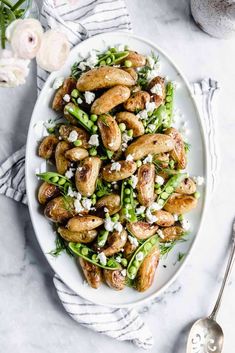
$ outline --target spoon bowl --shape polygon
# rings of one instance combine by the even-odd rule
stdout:
[[[195,322],[190,331],[187,344],[187,353],[221,353],[223,347],[224,335],[222,329],[218,323],[212,318],[208,317],[209,318],[200,319]]]

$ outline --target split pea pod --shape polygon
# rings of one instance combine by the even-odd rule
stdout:
[[[65,107],[64,109],[70,114],[78,120],[78,121],[87,131],[92,132],[92,128],[94,124],[95,123],[91,120],[89,118],[88,114],[84,112],[84,111],[74,104],[72,103],[68,103]]]
[[[158,197],[157,202],[160,206],[164,206],[168,199],[175,191],[175,190],[186,177],[188,177],[188,174],[186,173],[180,173],[173,176],[168,180]]]
[[[70,242],[69,247],[74,254],[81,257],[87,261],[96,265],[104,269],[112,270],[116,270],[121,268],[120,264],[113,258],[108,258],[106,264],[102,263],[97,253],[85,245],[80,243],[76,243]]]
[[[165,107],[168,115],[168,119],[165,121],[164,126],[165,128],[169,128],[172,124],[173,107],[174,95],[174,86],[172,82],[168,82],[166,86],[166,90]]]
[[[106,243],[109,235],[109,232],[106,230],[101,230],[98,235],[97,242],[99,247],[103,247]]]
[[[132,186],[125,181],[122,183],[121,194],[121,201],[122,209],[121,211],[123,215],[129,222],[133,222],[137,221],[137,218],[135,213],[135,209],[134,192]]]
[[[157,244],[158,240],[158,236],[156,235],[154,235],[148,239],[139,247],[137,249],[131,259],[128,265],[127,270],[127,274],[128,278],[132,280],[135,279],[136,276],[141,264],[150,251],[153,247],[153,246]]]
[[[73,188],[71,181],[67,178],[66,177],[55,172],[45,172],[43,173],[37,174],[35,175],[41,179],[41,180],[45,181],[50,184],[52,184],[58,187],[66,194],[69,187]]]

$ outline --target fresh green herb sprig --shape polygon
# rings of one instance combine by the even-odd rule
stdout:
[[[186,242],[188,239],[186,238],[188,234],[188,232],[184,232],[180,238],[180,239],[175,240],[171,242],[163,243],[160,242],[160,251],[161,257],[167,257],[170,252],[175,246],[177,244],[182,242]]]
[[[146,65],[138,71],[138,77],[137,84],[141,86],[145,90],[148,84],[148,75],[152,70],[152,69],[148,64]],[[154,66],[159,61],[159,57],[154,54],[154,52],[151,52],[151,56],[154,61]]]
[[[191,145],[191,144],[185,141],[184,140],[184,145],[185,151],[186,153],[190,151]]]
[[[72,256],[72,254],[65,240],[58,234],[57,235],[55,241],[55,249],[51,250],[48,254],[49,254],[54,257],[56,257],[60,255],[63,251],[66,251],[67,254],[71,256]]]
[[[177,259],[174,264],[175,266],[177,262],[180,262],[185,258],[186,254],[187,253],[183,253],[179,252],[177,256]]]
[[[112,194],[111,193],[111,184],[106,182],[103,180],[99,178],[97,179],[96,188],[96,194],[98,198],[99,196],[99,198],[104,196]]]

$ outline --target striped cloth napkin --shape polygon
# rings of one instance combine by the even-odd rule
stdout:
[[[116,30],[131,30],[131,24],[124,0],[57,0],[44,0],[41,13],[41,21],[44,29],[58,27],[66,33],[72,46],[76,45],[81,41],[89,36],[99,33]],[[135,309],[128,308],[122,309],[116,309],[94,304],[82,298],[68,288],[56,274],[53,280],[60,300],[68,314],[76,321],[80,324],[95,331],[109,336],[118,340],[129,340],[139,347],[146,349],[150,349],[153,344],[153,338],[151,332]],[[212,102],[214,94],[218,87],[217,82],[209,79],[200,82],[192,84],[192,89],[201,109],[202,124],[206,133],[207,145],[210,154],[209,163],[209,169],[211,172],[211,182],[210,184],[212,191],[215,186],[215,177],[218,165],[218,157],[215,142],[215,121],[212,112]],[[16,152],[5,161],[0,167],[0,193],[22,203],[27,204],[24,173],[25,163],[25,145],[20,150]],[[37,78],[37,86],[39,93],[48,75],[49,74],[38,67]]]

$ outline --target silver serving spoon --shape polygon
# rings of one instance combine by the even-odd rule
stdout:
[[[226,270],[224,277],[218,297],[216,303],[212,312],[207,318],[201,319],[195,322],[190,331],[187,344],[187,353],[221,353],[223,347],[224,335],[221,327],[216,321],[216,317],[219,310],[224,289],[229,277],[235,257],[235,219],[233,223],[231,245],[231,250]]]

